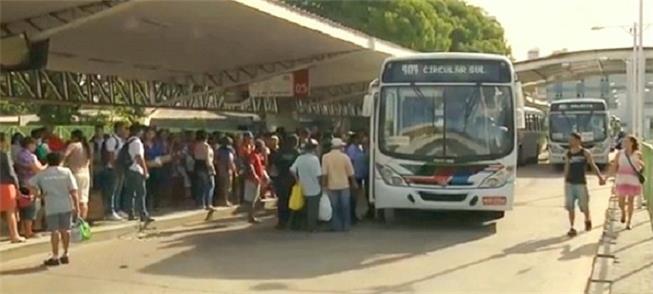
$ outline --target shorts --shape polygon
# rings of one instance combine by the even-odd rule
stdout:
[[[589,202],[589,196],[587,186],[583,184],[573,184],[565,183],[565,208],[569,211],[574,211],[576,200],[578,203],[579,209],[584,213],[588,212]]]
[[[12,184],[0,184],[0,212],[15,211],[17,205],[16,200],[17,193],[16,192],[16,187]]]
[[[89,202],[90,182],[90,177],[88,173],[75,173],[74,176],[77,182],[78,189],[80,200],[79,198],[80,203],[85,203],[85,204]]]
[[[261,187],[260,184],[254,182],[249,180],[245,180],[244,189],[244,200],[247,202],[254,202],[259,198],[260,194]]]
[[[38,200],[34,200],[30,205],[25,207],[19,208],[19,215],[21,220],[36,220],[37,216],[38,208],[40,208],[39,202],[41,202]]]
[[[59,231],[64,231],[72,229],[72,212],[65,212],[63,213],[59,213],[50,215],[46,215],[46,222],[48,231],[52,232]]]

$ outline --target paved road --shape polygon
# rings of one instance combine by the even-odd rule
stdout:
[[[588,276],[608,201],[607,188],[598,187],[596,180],[592,179],[594,230],[571,239],[564,236],[567,229],[566,216],[562,208],[562,188],[560,176],[546,166],[521,168],[515,209],[497,224],[482,224],[468,215],[419,214],[399,217],[397,224],[389,226],[373,223],[363,223],[347,234],[328,233],[310,234],[291,232],[279,232],[272,229],[272,221],[253,227],[241,222],[216,222],[160,232],[141,240],[128,236],[118,240],[88,244],[74,249],[70,265],[46,269],[37,265],[46,254],[0,263],[0,293],[154,293],[187,293],[210,292],[235,293],[262,291],[273,293],[363,293],[386,292],[459,293],[582,293]]]

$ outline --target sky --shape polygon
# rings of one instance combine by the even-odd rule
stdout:
[[[618,26],[631,26],[637,21],[639,0],[464,0],[468,3],[484,8],[488,14],[495,17],[503,26],[514,57],[518,60],[523,60],[527,58],[527,52],[534,48],[540,48],[540,56],[546,56],[557,50],[565,48],[570,51],[623,47],[632,47],[633,39],[629,33]],[[644,0],[644,24],[650,23],[648,30],[644,30],[644,46],[653,46],[653,0]],[[590,30],[596,26],[617,26],[597,31]]]

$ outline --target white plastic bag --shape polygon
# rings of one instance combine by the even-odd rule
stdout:
[[[330,221],[332,217],[332,209],[331,205],[330,200],[326,192],[324,192],[320,197],[319,209],[318,218],[321,221]]]
[[[81,225],[79,222],[75,222],[73,225],[71,232],[71,241],[75,243],[79,243],[83,241],[83,238],[81,230]]]

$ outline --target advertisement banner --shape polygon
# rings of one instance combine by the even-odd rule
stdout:
[[[249,91],[250,97],[307,97],[310,92],[309,76],[308,69],[303,69],[294,72],[282,74],[260,82],[253,83],[249,85]]]

